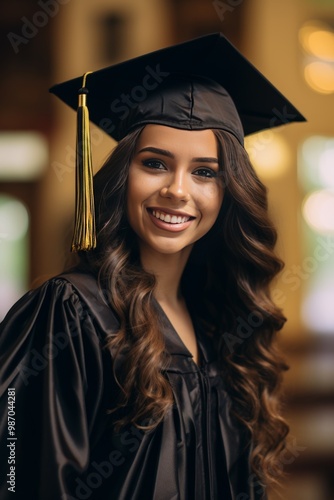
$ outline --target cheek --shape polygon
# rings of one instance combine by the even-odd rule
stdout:
[[[143,198],[144,194],[143,184],[140,179],[140,176],[139,176],[134,173],[133,173],[129,175],[127,193],[127,200],[128,208],[133,207]]]
[[[219,188],[216,184],[212,183],[213,184],[208,185],[206,189],[206,194],[207,198],[212,199],[214,199],[218,197],[219,195]]]
[[[135,215],[137,208],[137,198],[139,194],[138,191],[137,183],[135,181],[134,176],[129,176],[127,190],[127,217],[129,222],[133,229],[134,229],[133,224],[134,226]]]
[[[130,170],[128,182],[128,203],[131,203],[131,201],[139,202],[144,201],[159,190],[159,179],[152,176],[146,175],[136,169]]]
[[[141,224],[143,205],[150,196],[152,192],[152,188],[148,179],[139,172],[130,170],[128,181],[127,190],[127,217],[130,224],[133,229],[137,226]]]

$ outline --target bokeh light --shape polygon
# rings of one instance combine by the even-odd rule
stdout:
[[[326,284],[323,280],[317,285],[315,284],[309,291],[303,302],[302,311],[302,315],[303,319],[310,329],[319,333],[329,335],[334,335],[334,282],[329,280]]]
[[[308,42],[309,42],[309,47],[310,53],[320,58],[330,61],[334,61],[334,33],[328,31],[320,30],[310,34]]]
[[[309,85],[312,88],[318,92],[326,94],[334,93],[334,64],[326,62],[320,61],[315,61],[307,64],[304,69],[304,74],[306,81]]]
[[[321,155],[319,159],[319,177],[322,183],[326,186],[334,188],[334,144],[333,147],[329,147],[329,148],[324,150]]]
[[[5,195],[0,195],[0,295],[0,321],[14,302],[18,300],[26,290],[27,280],[28,259],[29,255],[28,248],[29,220],[29,215],[27,209],[21,201],[12,197]]]
[[[28,229],[29,221],[29,216],[26,208],[21,202],[17,200],[13,200],[9,199],[7,202],[0,205],[0,235],[2,236],[2,240],[9,241],[14,241],[20,239],[24,237]]]
[[[0,179],[5,181],[32,180],[38,178],[44,171],[48,164],[48,143],[45,137],[41,134],[37,132],[0,132]]]
[[[315,231],[319,233],[334,233],[334,190],[322,190],[313,192],[306,197],[303,203],[302,212],[304,218],[308,225]]]
[[[334,61],[334,33],[328,24],[315,21],[311,21],[304,24],[299,32],[299,39],[305,52],[322,59],[330,61]]]
[[[334,188],[334,139],[329,137],[317,136],[312,136],[305,140],[302,145],[300,150],[299,173],[299,179],[301,183],[306,191],[322,188]]]
[[[276,178],[285,174],[287,171],[291,162],[291,151],[287,141],[278,133],[270,130],[268,131],[254,134],[245,138],[245,147],[249,155],[251,161],[256,171],[260,177],[267,178]]]
[[[320,93],[326,94],[330,94],[334,92],[334,31],[330,25],[316,21],[310,21],[303,25],[299,32],[299,39],[305,53],[303,65],[304,67],[304,76],[307,83],[312,89]]]

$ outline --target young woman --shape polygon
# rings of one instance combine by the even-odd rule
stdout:
[[[277,480],[288,427],[279,415],[277,394],[284,365],[275,349],[274,338],[285,318],[270,298],[269,284],[283,265],[273,252],[277,234],[268,218],[266,190],[254,172],[242,144],[243,134],[238,111],[223,86],[202,73],[175,75],[168,66],[166,79],[121,119],[112,135],[119,134],[119,143],[94,180],[97,245],[88,251],[79,251],[77,267],[28,293],[12,308],[3,323],[1,332],[3,416],[15,397],[15,420],[3,420],[1,445],[7,450],[7,480],[1,487],[1,498],[9,498],[14,490],[17,498],[66,499],[245,500],[266,498],[266,485]],[[207,42],[207,37],[178,47],[184,59],[186,45],[191,53]],[[165,63],[169,56],[175,66],[174,47],[158,55]],[[132,68],[141,63],[147,72],[147,59],[128,62]],[[220,52],[230,46],[224,38],[218,37]]]

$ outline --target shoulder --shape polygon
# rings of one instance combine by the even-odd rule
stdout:
[[[0,332],[20,321],[22,325],[28,322],[49,317],[48,311],[54,311],[69,304],[75,304],[79,302],[79,298],[73,286],[67,281],[59,277],[55,277],[48,280],[38,287],[27,292],[11,307],[0,326]]]
[[[92,360],[98,361],[103,351],[108,330],[117,328],[117,323],[113,312],[107,305],[103,305],[102,300],[97,292],[98,286],[93,277],[88,277],[82,274],[78,276],[70,273],[51,278],[37,288],[26,293],[10,310],[0,326],[0,364],[1,368],[0,387],[4,380],[11,380],[22,366],[29,366],[37,363],[37,358],[45,364],[44,358],[48,360],[47,366],[51,366],[50,358],[53,366],[61,367],[62,363],[66,363],[67,368],[71,366],[78,366],[83,374],[86,370],[86,359],[90,358],[90,365],[94,364]],[[90,290],[93,298],[87,297],[85,287]]]
[[[57,311],[62,311],[64,317],[75,317],[79,319],[89,315],[98,319],[101,314],[108,315],[109,325],[111,316],[113,319],[113,327],[117,326],[115,315],[107,303],[103,290],[101,290],[95,277],[89,273],[72,270],[53,277],[52,277],[36,288],[32,289],[22,296],[12,307],[7,314],[0,326],[0,331],[7,325],[20,316],[21,322],[24,318],[45,319],[50,318],[55,316]]]
[[[118,321],[115,313],[107,300],[107,296],[106,291],[101,288],[95,276],[90,273],[73,270],[56,277],[55,279],[63,281],[69,286],[75,296],[77,296],[82,308],[89,314],[93,321],[97,323],[102,331],[106,334],[111,333],[119,329],[119,321]]]
[[[51,300],[59,302],[74,301],[79,299],[78,295],[74,286],[61,275],[49,279],[42,284],[35,288],[33,288],[24,294],[10,309],[1,325],[3,325],[9,318],[18,313],[22,313],[27,308],[38,308],[43,304],[44,307],[47,302],[51,303]]]

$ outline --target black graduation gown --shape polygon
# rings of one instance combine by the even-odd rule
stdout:
[[[171,362],[166,374],[173,389],[175,404],[155,431],[145,432],[131,425],[117,434],[113,431],[112,422],[113,416],[107,413],[117,389],[112,373],[113,358],[111,352],[104,348],[106,332],[117,329],[117,321],[112,311],[99,297],[95,280],[90,275],[70,273],[49,280],[38,289],[28,292],[11,310],[1,325],[0,342],[1,448],[2,464],[0,499],[67,500],[217,500],[251,500],[263,498],[263,490],[249,468],[249,445],[246,434],[230,416],[231,402],[225,390],[222,378],[218,371],[214,353],[210,343],[195,325],[202,360],[200,368],[195,362],[159,305],[167,351],[171,354]],[[15,418],[15,430],[7,425],[8,398],[10,401],[10,425]],[[9,489],[14,478],[15,473],[15,496]]]

